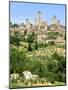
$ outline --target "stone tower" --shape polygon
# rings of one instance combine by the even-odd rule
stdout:
[[[42,22],[42,12],[38,11],[37,16],[37,17],[38,29],[40,29]]]
[[[35,19],[35,26],[37,26],[37,19]]]
[[[57,24],[57,20],[56,16],[53,16],[51,22],[51,24]]]
[[[29,18],[26,18],[26,28],[29,29],[30,27],[30,25]]]
[[[43,22],[42,21],[42,14],[39,10],[37,14],[39,15],[37,15],[38,17],[37,16],[38,22],[39,23]]]

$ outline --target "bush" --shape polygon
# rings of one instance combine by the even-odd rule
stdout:
[[[41,78],[41,82],[43,83],[47,82],[45,78]]]
[[[64,83],[56,81],[55,80],[54,85],[64,85]]]

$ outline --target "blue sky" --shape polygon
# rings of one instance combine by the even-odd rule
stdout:
[[[25,23],[26,18],[29,18],[30,20],[30,22],[34,23],[34,21],[37,15],[37,12],[40,11],[42,12],[43,20],[48,22],[50,25],[51,19],[55,14],[58,20],[59,19],[61,23],[61,24],[65,25],[65,5],[50,4],[42,4],[38,3],[40,4],[36,3],[28,3],[14,2],[10,2],[10,21],[13,23],[18,23],[19,24],[23,22]]]

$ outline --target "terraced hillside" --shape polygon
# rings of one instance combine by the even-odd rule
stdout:
[[[65,32],[60,30],[61,31],[54,32],[56,31],[51,31],[49,28],[48,31],[43,30],[43,31],[40,32],[40,37],[41,37],[39,40],[39,34],[35,31],[33,31],[29,33],[24,31],[25,32],[15,31],[10,33],[10,86],[11,88],[24,87],[41,86],[48,86],[61,85],[65,85],[66,81],[66,57],[65,53],[66,55],[65,46]],[[26,71],[33,73],[30,75],[34,75],[37,76],[35,75],[39,76],[37,78],[35,77],[34,79],[29,77],[29,74],[27,74],[29,78],[27,79],[25,78],[27,77],[22,74],[25,70]],[[12,76],[13,74],[17,76],[12,77],[11,78],[11,74]],[[41,36],[46,35],[46,38]],[[18,76],[19,77],[15,78],[14,77]],[[43,32],[45,31],[46,33]]]

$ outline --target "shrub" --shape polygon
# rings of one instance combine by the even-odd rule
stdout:
[[[45,78],[41,78],[41,82],[44,83],[46,82],[46,79]]]
[[[56,81],[55,80],[54,85],[64,85],[64,83]]]

